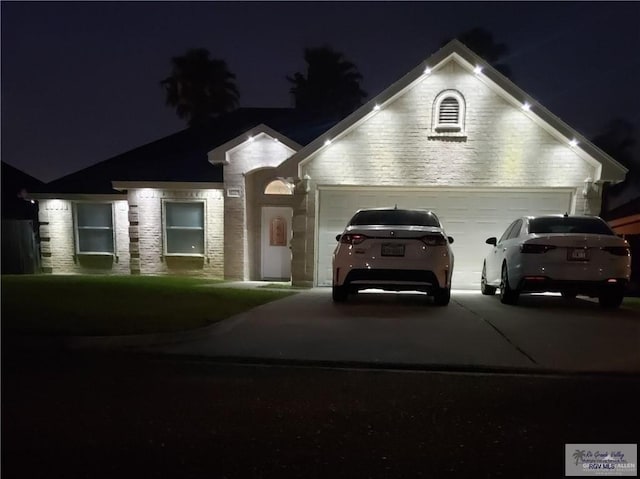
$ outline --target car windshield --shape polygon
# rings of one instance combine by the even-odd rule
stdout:
[[[557,233],[599,234],[604,235],[614,235],[610,228],[603,221],[598,218],[547,217],[529,220],[529,232],[534,234]]]
[[[425,226],[440,227],[437,217],[432,213],[426,211],[404,210],[392,210],[371,210],[361,211],[355,214],[348,225],[408,225]]]

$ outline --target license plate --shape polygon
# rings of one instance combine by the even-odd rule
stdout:
[[[568,251],[567,255],[567,259],[570,261],[588,261],[588,250],[583,248],[570,248]]]
[[[381,245],[381,256],[404,256],[405,252],[405,246],[402,244],[385,243]]]

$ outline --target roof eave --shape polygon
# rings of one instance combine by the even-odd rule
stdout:
[[[286,160],[278,169],[293,174],[294,165],[298,176],[301,177],[301,168],[324,148],[326,140],[336,141],[377,112],[373,109],[377,105],[382,108],[409,89],[415,86],[419,80],[427,78],[429,74],[436,71],[452,59],[456,59],[459,63],[472,71],[477,65],[482,68],[481,80],[508,100],[515,106],[521,106],[527,103],[532,107],[527,114],[549,132],[562,141],[577,140],[579,146],[573,147],[575,153],[596,168],[595,181],[622,182],[629,170],[597,147],[588,139],[554,115],[537,101],[521,89],[487,62],[459,41],[454,39],[378,95]],[[430,73],[424,72],[429,67]]]
[[[302,147],[297,143],[281,133],[264,124],[260,124],[255,127],[225,143],[215,148],[207,153],[208,161],[214,165],[227,164],[227,154],[235,149],[242,147],[248,141],[252,138],[264,134],[276,139],[291,150],[295,152],[299,151]]]

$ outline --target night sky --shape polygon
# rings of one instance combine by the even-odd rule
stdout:
[[[496,41],[508,44],[511,53],[504,61],[511,66],[515,83],[563,120],[591,139],[609,120],[622,116],[640,127],[640,2],[497,2],[354,2],[203,2],[71,3],[1,2],[2,160],[46,182],[182,129],[186,126],[164,102],[164,94],[158,83],[170,73],[170,59],[193,47],[207,47],[214,58],[225,59],[237,79],[242,107],[292,107],[286,76],[304,70],[303,47],[327,44],[340,51],[358,67],[364,78],[363,87],[371,99],[437,50],[443,41],[477,25],[492,32]]]

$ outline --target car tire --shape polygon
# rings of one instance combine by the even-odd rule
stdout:
[[[577,294],[576,292],[572,291],[562,291],[561,294],[562,297],[567,300],[573,300],[576,298]]]
[[[519,292],[516,290],[511,288],[509,284],[507,266],[505,262],[502,267],[501,279],[500,288],[500,299],[501,303],[505,304],[514,305],[517,303],[519,296]]]
[[[481,293],[484,295],[490,295],[490,296],[495,294],[497,288],[489,285],[486,282],[486,265],[483,265],[483,267],[481,279]]]
[[[622,288],[612,288],[604,291],[600,294],[599,298],[599,302],[600,306],[606,309],[615,309],[619,308],[623,301],[624,297],[624,292]]]
[[[346,286],[341,286],[333,285],[332,288],[332,298],[334,302],[344,302],[347,300],[348,294],[348,290]]]
[[[434,298],[434,304],[438,306],[445,306],[449,304],[450,300],[451,293],[450,288],[440,288],[435,291],[433,298]]]

